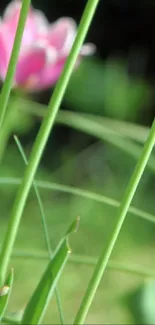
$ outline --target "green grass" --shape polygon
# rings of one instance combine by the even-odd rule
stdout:
[[[109,236],[115,218],[116,208],[104,205],[93,201],[67,194],[41,189],[41,194],[46,214],[51,243],[55,247],[68,225],[77,215],[81,216],[80,227],[76,236],[71,238],[71,245],[74,254],[84,254],[96,258],[103,242]],[[114,324],[117,318],[118,322],[134,324],[134,318],[123,297],[143,283],[143,278],[132,274],[107,270],[97,294],[87,319],[87,324],[96,320],[98,324],[110,322]],[[154,225],[129,214],[120,237],[117,243],[112,259],[128,264],[132,265],[136,264],[153,269],[155,264],[152,260],[152,256],[154,248],[152,244],[154,236]],[[77,265],[69,263],[66,268],[62,277],[59,283],[59,288],[61,295],[62,304],[65,311],[66,322],[72,322],[81,300],[89,279],[93,271],[92,266]],[[103,182],[102,193],[107,193],[114,197],[120,198],[124,190],[128,178],[134,164],[132,158],[126,160],[123,154],[119,153],[119,159],[124,163],[124,167],[118,165],[117,169],[114,157],[118,154],[117,150],[108,148],[106,155],[102,158],[105,165],[107,158],[111,162],[109,172],[106,171],[106,179],[104,175],[94,183],[94,176],[101,171],[98,168],[87,174],[87,180],[86,184],[82,183],[81,187],[85,187],[93,188],[94,191],[101,192],[100,183]],[[11,265],[16,269],[15,284],[9,307],[10,311],[20,310],[26,303],[37,283],[47,264],[46,260],[18,259],[12,258]],[[44,237],[42,224],[40,218],[40,214],[35,195],[31,193],[21,224],[16,243],[15,250],[20,250],[42,252],[47,252]],[[136,196],[134,204],[138,207],[142,208],[150,212],[154,210],[154,200],[152,195],[150,195],[150,172],[148,171],[145,176]],[[5,159],[5,174],[14,175],[15,166],[19,166],[21,159],[15,148],[10,149]],[[1,218],[1,226],[2,232],[6,224],[10,206],[15,194],[15,188],[7,186],[1,188],[1,196],[5,198],[7,193],[9,204],[5,204],[3,211],[3,218]],[[44,323],[59,323],[59,318],[55,298],[53,298],[48,309]],[[36,178],[60,181],[56,170],[46,171],[42,166]],[[97,156],[99,158],[101,152],[95,153],[95,146],[91,156],[87,158],[88,163]],[[67,159],[61,166],[67,182]],[[84,171],[79,168],[75,171],[79,174],[84,174],[87,169]],[[118,193],[117,182],[119,178],[120,192]],[[16,175],[17,176],[22,173],[22,166]],[[14,158],[10,166],[10,154]],[[127,167],[128,171],[124,179],[124,174]],[[74,160],[78,160],[78,155]],[[137,231],[139,235],[137,239]]]

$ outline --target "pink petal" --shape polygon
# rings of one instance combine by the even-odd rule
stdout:
[[[17,27],[20,13],[21,5],[21,1],[15,0],[8,5],[4,13],[3,22],[10,33],[12,37],[12,46],[13,44],[13,43]],[[22,47],[24,46],[28,46],[34,42],[37,36],[38,31],[38,27],[36,24],[33,13],[35,11],[31,8],[30,8],[26,22],[25,28],[22,40]]]
[[[8,30],[12,35],[13,40],[15,35],[15,34],[19,17],[21,6],[21,1],[15,0],[11,2],[10,3],[6,8],[3,18],[3,22]]]
[[[15,1],[11,1],[6,8],[3,16],[3,21],[7,23],[15,19],[15,16],[16,18],[19,14],[21,7],[21,1],[17,0],[13,0]]]
[[[4,81],[6,74],[10,57],[11,51],[10,43],[10,39],[8,34],[3,25],[1,25],[0,28],[0,76]]]
[[[4,38],[2,33],[0,31],[0,76],[3,80],[4,79],[7,69],[8,62],[6,61],[8,61],[7,58],[7,50]]]
[[[53,85],[57,81],[60,76],[64,66],[65,61],[64,59],[54,64],[50,64],[47,66],[45,66],[43,70],[37,75],[36,76],[35,80],[33,80],[33,85],[31,85],[31,89],[28,90],[34,91],[46,89]]]
[[[39,10],[35,10],[37,9],[33,10],[33,17],[37,32],[38,35],[42,37],[47,37],[48,33],[49,24],[47,19],[45,15]]]
[[[26,52],[19,58],[19,63],[18,61],[15,79],[17,83],[18,84],[23,85],[27,82],[30,77],[35,77],[35,75],[41,72],[41,71],[44,67],[46,63],[46,53],[45,49],[41,48],[34,48]]]
[[[57,21],[57,22],[51,25],[50,28],[48,38],[50,45],[56,48],[59,52],[60,56],[64,56],[68,54],[72,46],[73,42],[75,38],[76,32],[76,25],[74,21],[70,18],[62,18],[58,20]]]

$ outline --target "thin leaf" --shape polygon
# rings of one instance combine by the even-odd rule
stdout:
[[[62,192],[67,193],[72,195],[76,195],[78,196],[86,199],[95,201],[99,203],[103,203],[110,206],[118,208],[120,204],[120,202],[112,198],[99,194],[85,190],[84,190],[80,188],[70,186],[51,182],[39,180],[35,182],[37,186],[38,187],[46,190]],[[155,216],[148,212],[143,211],[133,206],[130,206],[129,211],[131,214],[137,217],[141,218],[150,222],[155,223]],[[0,177],[0,185],[12,185],[16,186],[20,184],[21,183],[21,179],[20,178],[8,177]]]
[[[50,260],[52,255],[52,251],[48,229],[44,208],[40,194],[36,183],[33,180],[33,186],[36,196],[40,212],[42,222],[44,231],[45,240],[47,248],[48,254],[49,254],[49,258]],[[57,287],[56,286],[55,291],[56,298],[59,314],[61,324],[65,324],[63,312],[60,299],[60,295]],[[21,155],[23,159],[25,164],[28,165],[28,161],[21,143],[20,142],[17,136],[14,136],[14,139]]]
[[[110,260],[107,266],[107,269],[114,271],[122,272],[124,273],[128,273],[147,278],[155,278],[155,272],[153,268],[148,268],[144,267],[141,265],[132,264],[128,264],[113,260]],[[35,260],[47,260],[49,256],[45,253],[32,252],[24,251],[15,251],[12,256],[14,258],[32,259]],[[68,262],[70,263],[81,264],[89,266],[95,266],[97,263],[97,259],[94,257],[87,256],[83,255],[78,255],[72,254]]]
[[[10,296],[13,283],[13,269],[11,269],[10,273],[6,281],[4,286],[0,289],[0,321],[1,321],[3,317],[5,312],[8,305],[9,300]]]
[[[80,114],[75,112],[65,111],[59,111],[57,116],[56,123],[64,125],[73,128],[107,142],[121,150],[125,152],[137,160],[141,154],[142,148],[140,145],[130,140],[140,141],[143,144],[149,132],[149,129],[150,128],[130,123],[119,121],[113,121],[109,119],[92,115],[84,113]],[[26,110],[31,114],[40,117],[44,117],[46,113],[46,105],[39,104],[32,101],[28,101],[21,99],[19,99],[20,106],[22,110]],[[155,172],[155,158],[152,154],[149,160],[147,166],[151,171]],[[34,107],[30,111],[29,107],[33,107]],[[14,99],[14,106],[16,102]]]
[[[95,120],[93,121],[97,122],[106,127],[109,128],[109,132],[111,132],[110,129],[111,129],[118,132],[123,136],[125,136],[139,142],[143,143],[146,139],[149,132],[149,128],[145,126],[143,126],[129,122],[123,121],[118,120],[96,115],[86,114],[83,113],[81,114],[74,112],[70,112],[70,114],[75,114],[81,115],[81,117],[89,118]],[[24,98],[15,98],[13,97],[10,104],[12,108],[13,107],[18,105],[20,110],[21,110],[30,114],[38,117],[41,118],[45,116],[47,108],[47,106]],[[62,120],[65,115],[69,113],[68,111],[59,111],[56,122],[58,123],[63,122]]]
[[[138,144],[131,140],[126,137],[117,130],[111,129],[98,122],[97,118],[92,119],[92,115],[86,114],[82,114],[66,111],[61,111],[58,116],[56,121],[60,124],[68,126],[95,137],[108,143],[125,152],[131,156],[135,159],[138,160],[140,156],[142,151],[142,147]],[[152,154],[148,162],[147,166],[151,171],[155,172],[155,158]]]
[[[69,248],[68,250],[67,240],[65,239],[62,243],[52,260],[50,262],[37,287],[29,301],[24,313],[23,319],[22,320],[22,324],[40,324],[43,318],[47,308],[50,299],[54,291],[59,278],[66,263],[68,258]]]
[[[109,130],[110,131],[112,130],[117,132],[121,135],[123,136],[139,142],[142,143],[144,143],[147,137],[149,132],[149,128],[145,126],[140,125],[133,123],[130,122],[117,120],[105,117],[99,116],[93,116],[89,114],[89,116],[87,117],[91,118],[105,127],[107,127]]]
[[[144,144],[149,132],[149,128],[148,127],[133,123],[114,119],[108,118],[106,117],[83,113],[81,114],[74,112],[63,111],[59,111],[56,122],[62,124],[63,122],[63,117],[69,113],[71,117],[78,115],[85,118],[92,119],[94,121],[107,128],[107,132],[111,133],[113,129],[113,131],[118,132],[121,136],[126,137]],[[47,106],[24,98],[16,98],[12,97],[10,105],[14,108],[18,105],[20,110],[21,110],[39,118],[43,118],[46,114]]]
[[[66,236],[71,235],[69,234],[77,232],[79,225],[80,219],[79,215],[75,220],[75,222],[74,220],[68,229],[66,233]]]
[[[133,275],[141,276],[147,278],[155,278],[155,273],[154,269],[144,267],[141,265],[131,264],[125,263],[127,264],[118,261],[110,260],[107,266],[107,269],[114,271],[122,272],[126,273],[130,273],[131,275],[135,274]],[[97,259],[92,257],[86,256],[76,255],[72,255],[69,261],[69,262],[86,265],[95,266],[97,263]]]
[[[68,235],[75,230],[75,225],[77,228],[77,220],[76,222],[74,221],[67,231],[65,236],[61,241],[57,248],[54,256],[50,262],[41,279],[37,287],[29,301],[25,310],[22,321],[22,324],[40,324],[43,318],[45,313],[48,306],[49,301],[52,296],[63,269],[68,259],[69,253],[71,252],[68,246]]]

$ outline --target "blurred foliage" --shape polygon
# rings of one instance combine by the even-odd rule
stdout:
[[[150,282],[146,283],[138,288],[133,293],[129,295],[128,299],[128,303],[136,324],[155,324],[155,308],[154,310],[155,302],[155,281],[148,281]]]
[[[124,119],[135,120],[140,109],[147,104],[151,97],[151,90],[149,85],[144,80],[131,77],[129,77],[127,69],[127,62],[114,59],[109,59],[104,63],[96,59],[84,60],[79,68],[74,73],[69,84],[66,96],[65,97],[65,101],[70,108],[96,114],[105,115],[120,119]]]

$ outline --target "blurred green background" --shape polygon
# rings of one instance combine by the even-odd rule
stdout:
[[[151,121],[154,104],[153,91],[153,84],[145,75],[144,67],[147,62],[142,50],[136,53],[136,62],[134,49],[130,48],[130,55],[116,55],[113,51],[104,57],[101,46],[94,58],[84,60],[72,76],[61,109],[64,113],[66,109],[84,116],[91,114],[91,118],[104,128],[114,131],[113,127],[104,123],[109,121],[113,122],[122,121],[124,129],[134,136],[130,122],[148,126]],[[122,150],[119,145],[115,145],[115,134],[109,134],[103,137],[99,127],[98,134],[95,128],[87,132],[85,123],[82,131],[65,126],[62,122],[56,124],[49,140],[41,163],[36,178],[41,180],[74,186],[107,196],[120,201],[133,171],[139,153],[135,148],[135,154],[126,153],[130,149],[128,137],[123,135],[118,127],[117,132],[122,135],[125,143]],[[76,235],[71,237],[71,246],[74,254],[91,257],[98,258],[104,244],[109,237],[116,221],[117,208],[113,207],[74,195],[40,188],[40,192],[46,215],[51,244],[54,249],[63,235],[71,221],[77,216],[81,216],[80,227]],[[129,272],[107,269],[87,318],[86,324],[155,324],[155,285],[154,281]],[[35,195],[32,190],[29,196],[18,234],[11,263],[15,270],[15,281],[9,307],[9,313],[17,312],[23,309],[39,280],[49,260],[17,256],[26,253],[46,253],[46,247],[40,213]],[[154,224],[128,213],[127,217],[111,258],[126,265],[139,265],[143,268],[154,270],[155,228]],[[70,261],[64,271],[59,284],[59,288],[66,324],[72,323],[86,289],[93,270],[93,266],[74,263]],[[0,226],[1,232],[0,241],[2,242],[10,213],[17,189],[15,185],[4,184],[4,178],[17,178],[22,177],[24,170],[24,164],[11,134],[0,169],[0,185],[1,207]],[[17,114],[12,118],[18,121],[13,124],[12,134],[17,133],[28,157],[42,118],[36,116],[34,109],[39,111],[40,107],[37,103],[47,104],[50,92],[42,93],[29,98],[37,104],[24,103],[24,113],[21,109],[19,114],[24,114],[22,119]],[[143,210],[154,214],[154,195],[155,191],[154,176],[154,166],[146,169],[134,198],[133,205]],[[52,298],[44,323],[49,324],[59,324],[59,317],[55,299]],[[22,109],[23,101],[15,93],[10,102],[15,108],[18,102]],[[135,139],[130,140],[132,144],[138,144],[141,152],[142,145],[139,140],[139,134],[136,126]],[[141,70],[139,74],[129,73],[129,65]],[[75,15],[78,21],[81,10],[82,1]],[[97,27],[93,29],[91,41],[95,41]],[[143,142],[146,133],[144,128],[140,136]],[[67,10],[63,12],[64,4],[62,0],[61,15],[66,14]],[[139,69],[139,62],[144,56],[144,63]],[[98,27],[101,14],[96,18]],[[69,0],[66,6],[70,7]],[[68,10],[68,16],[72,12]]]

